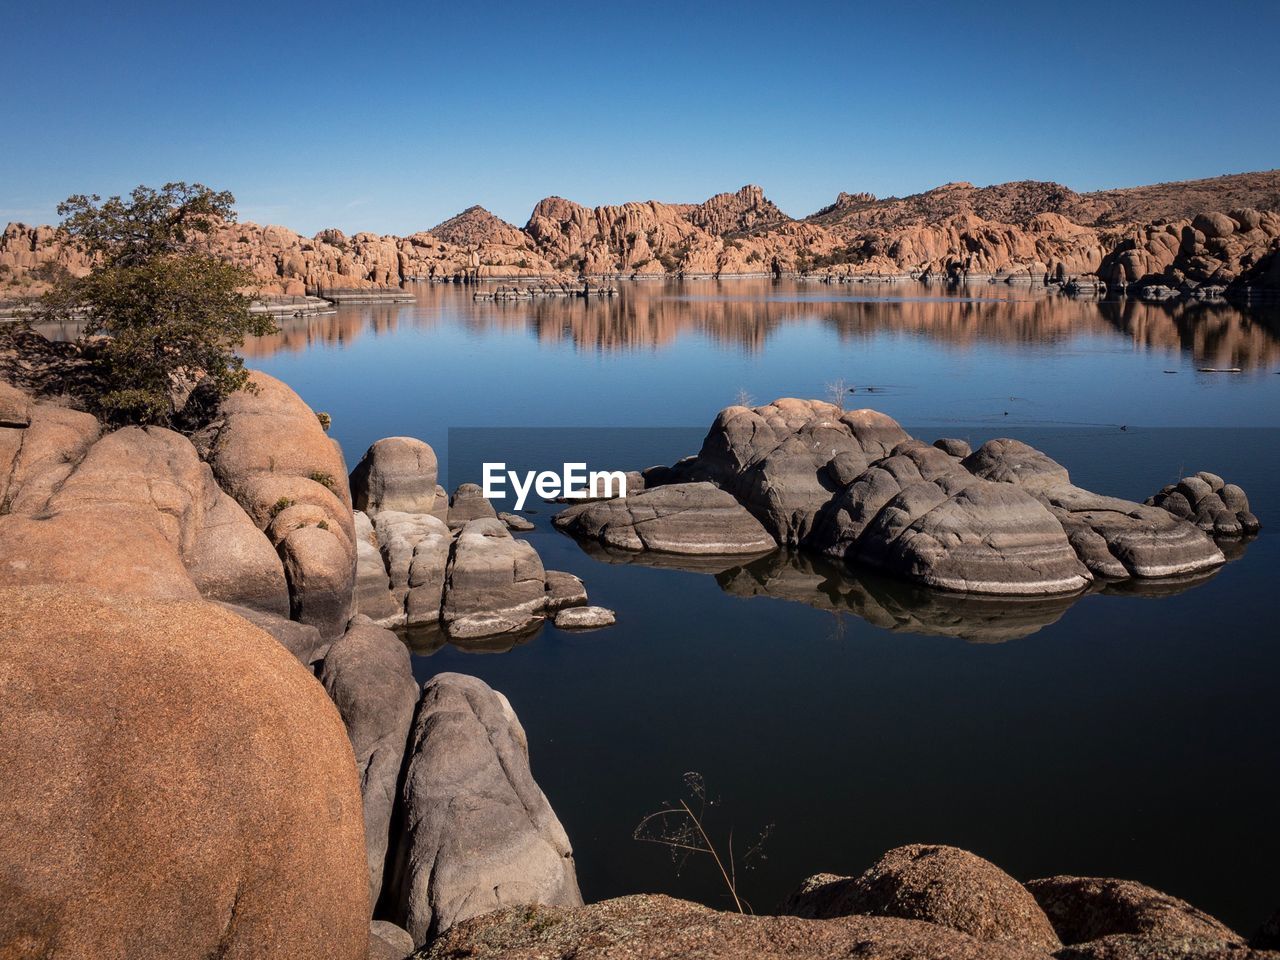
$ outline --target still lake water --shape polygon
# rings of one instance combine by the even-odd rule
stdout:
[[[785,556],[709,572],[600,561],[549,526],[554,507],[538,503],[533,541],[547,566],[583,576],[593,601],[618,611],[615,628],[577,635],[546,627],[512,648],[492,643],[487,655],[417,638],[419,679],[447,669],[476,674],[508,695],[527,729],[533,770],[574,842],[582,891],[588,900],[647,890],[726,905],[710,862],[691,862],[679,873],[664,850],[631,839],[640,817],[679,797],[683,773],[699,770],[718,801],[708,824],[720,840],[732,827],[739,852],[769,823],[766,857],[740,882],[745,895],[766,912],[807,874],[859,872],[890,846],[911,842],[953,843],[987,857],[1021,879],[1063,873],[1128,877],[1171,891],[1250,933],[1280,902],[1273,864],[1280,858],[1275,812],[1280,793],[1280,650],[1275,579],[1280,552],[1280,326],[1275,315],[1226,307],[1091,303],[1006,287],[833,286],[707,281],[623,284],[616,300],[474,303],[468,290],[422,285],[414,305],[344,307],[334,316],[285,321],[281,333],[250,345],[251,364],[286,380],[316,409],[329,412],[350,465],[380,436],[413,435],[430,442],[455,474],[464,458],[448,450],[450,428],[666,428],[639,445],[634,430],[590,430],[591,451],[562,450],[564,431],[492,433],[525,450],[485,449],[485,459],[518,459],[543,442],[544,467],[570,458],[624,470],[691,453],[717,411],[745,393],[762,403],[779,396],[824,396],[837,379],[858,388],[849,404],[883,409],[922,438],[1018,436],[1065,462],[1080,485],[1140,500],[1184,473],[1208,468],[1245,487],[1265,529],[1222,570],[1197,586],[1102,591],[1069,601],[1010,604],[963,601]],[[1198,372],[1203,367],[1240,367],[1236,374]],[[480,433],[455,433],[474,448]]]

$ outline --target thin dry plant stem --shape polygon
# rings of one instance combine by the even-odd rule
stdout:
[[[739,898],[734,884],[704,829],[700,820],[693,813],[686,802],[682,798],[681,806],[692,821],[706,844],[707,850],[712,856],[725,882],[729,889],[739,913],[746,913]]]

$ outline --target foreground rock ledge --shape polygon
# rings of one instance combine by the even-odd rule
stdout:
[[[686,960],[690,958],[717,958],[721,960],[782,960],[832,960],[854,957],[875,960],[933,958],[952,960],[1046,960],[1052,954],[1025,945],[985,942],[930,923],[882,917],[846,917],[830,920],[809,920],[790,917],[749,916],[712,910],[703,906],[658,895],[634,895],[574,909],[523,907],[503,910],[457,925],[416,956],[428,960],[601,960]]]

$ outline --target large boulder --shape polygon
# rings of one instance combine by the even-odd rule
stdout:
[[[557,527],[578,537],[598,541],[606,546],[626,550],[647,550],[678,554],[736,555],[757,554],[775,549],[778,544],[760,522],[732,496],[708,482],[666,484],[628,497],[576,505],[558,514],[553,521]]]
[[[991,440],[963,461],[966,468],[979,477],[1023,488],[1047,506],[1062,526],[1080,558],[1093,574],[1110,578],[1150,578],[1199,573],[1224,563],[1226,558],[1211,539],[1193,525],[1159,508],[1097,494],[1071,484],[1067,469],[1038,450],[1014,439]]]
[[[1045,912],[1064,944],[1078,944],[1114,935],[1134,935],[1149,939],[1172,940],[1187,938],[1242,944],[1243,938],[1216,919],[1184,901],[1134,881],[1105,878],[1058,876],[1029,882],[1026,886]]]
[[[345,634],[331,645],[324,659],[320,679],[339,710],[352,745],[363,798],[364,830],[369,877],[370,904],[376,905],[384,878],[389,831],[401,767],[419,693],[408,649],[396,635],[364,617],[356,617]]]
[[[473,519],[496,518],[497,514],[493,504],[484,496],[482,487],[473,483],[462,483],[455,491],[450,499],[447,514],[447,525],[452,529],[460,529]]]
[[[15,411],[11,417],[12,426],[0,426],[0,513],[34,514],[43,510],[57,486],[67,477],[101,433],[101,423],[90,414],[65,408],[53,403],[31,403],[21,415]],[[30,421],[24,426],[17,423],[24,415]],[[15,399],[10,405],[18,406]]]
[[[439,619],[447,567],[453,540],[452,534],[444,522],[432,515],[407,513],[385,509],[375,519],[376,539],[390,584],[391,598],[397,608],[398,622],[410,625],[435,622]]]
[[[73,584],[110,594],[196,600],[200,595],[176,548],[157,527],[103,505],[64,512],[44,513],[36,517],[13,514],[0,517],[0,584],[11,586],[64,586]]]
[[[374,518],[383,509],[430,514],[435,508],[438,468],[437,458],[431,447],[423,441],[408,437],[392,437],[377,441],[369,448],[349,476],[353,506]]]
[[[184,563],[198,591],[207,598],[237,604],[281,616],[289,615],[289,597],[283,566],[271,543],[239,506],[219,488],[208,465],[200,460],[190,441],[174,431],[156,427],[126,427],[97,439],[48,501],[46,511],[68,515],[83,510],[109,510],[124,527],[152,526],[168,540]]]
[[[850,483],[824,512],[812,545],[835,556],[857,561],[926,586],[961,592],[1012,595],[1037,595],[1078,592],[1091,580],[1055,517],[1031,494],[1016,486],[977,478],[960,467],[957,459],[918,441],[909,441]]]
[[[859,878],[813,878],[790,898],[783,908],[793,915],[822,918],[859,914],[920,920],[957,930],[983,941],[1012,942],[1051,951],[1062,946],[1047,916],[1029,892],[1019,883],[990,862],[958,848],[936,845],[910,845],[889,851]]]
[[[347,471],[340,447],[326,433],[315,413],[285,384],[256,370],[251,375],[249,388],[231,394],[222,401],[212,421],[192,438],[222,487],[267,535],[284,562],[292,617],[314,625],[327,640],[340,636],[352,612],[356,566],[356,539]]]
[[[847,411],[820,401],[785,398],[757,408],[738,406],[723,409],[715,420],[695,461],[684,470],[692,480],[709,480],[731,493],[758,518],[778,543],[796,545],[807,541],[818,513],[834,494],[873,462],[888,455],[895,445],[910,438],[893,419],[870,409]]]
[[[25,956],[85,958],[327,957],[363,960],[368,943],[368,887],[359,792],[351,748],[337,712],[314,677],[271,637],[227,611],[209,603],[102,597],[72,591],[65,583],[51,589],[0,588],[0,764],[6,784],[0,795],[1,942]]]
[[[407,929],[418,946],[459,922],[510,905],[544,904],[566,906],[581,904],[571,848],[566,834],[530,771],[526,736],[507,700],[476,678],[442,672],[426,683],[413,728],[403,786],[404,824],[391,878],[388,903],[390,919]]]
[[[536,551],[528,542],[514,539],[501,521],[495,517],[471,520],[459,532],[448,561],[441,618],[450,636],[463,639],[475,638],[523,630],[537,623],[543,616],[547,601],[545,570]]]
[[[898,918],[853,916],[820,921],[786,916],[753,916],[718,911],[696,904],[655,895],[633,895],[577,908],[513,907],[457,924],[419,955],[427,960],[584,960],[797,960],[932,960],[1049,960],[1050,952],[1021,944],[986,942],[938,925]]]

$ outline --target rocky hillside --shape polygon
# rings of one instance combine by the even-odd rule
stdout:
[[[517,228],[478,205],[473,205],[462,212],[432,228],[428,233],[440,240],[460,247],[476,247],[494,245],[528,248],[532,253],[532,246],[528,237]]]
[[[590,208],[555,195],[538,202],[524,228],[517,228],[476,205],[427,231],[401,237],[327,230],[308,238],[278,225],[228,224],[216,232],[214,249],[255,271],[264,293],[293,295],[355,288],[400,286],[412,280],[466,280],[544,276],[725,276],[793,272],[821,274],[836,279],[921,276],[1045,283],[1086,275],[1162,296],[1233,285],[1280,289],[1280,170],[1080,194],[1058,183],[1024,181],[982,187],[956,182],[908,197],[880,199],[866,193],[840,193],[833,204],[802,220],[791,219],[752,184],[694,205],[650,200]],[[10,224],[0,237],[0,299],[43,288],[51,270],[85,271],[89,265],[77,252],[63,248],[52,228]]]

